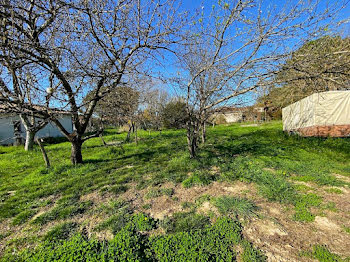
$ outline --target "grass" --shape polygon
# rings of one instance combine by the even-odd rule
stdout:
[[[243,198],[233,197],[227,196],[223,196],[215,199],[214,200],[214,204],[218,209],[221,214],[226,215],[232,215],[246,218],[256,216],[257,206],[251,201],[247,199]]]
[[[338,255],[329,251],[329,249],[324,245],[314,245],[311,251],[305,252],[304,251],[303,255],[306,256],[316,259],[321,262],[341,262],[345,261]]]
[[[52,167],[47,169],[44,165],[39,148],[35,147],[34,152],[26,152],[20,147],[0,147],[0,223],[6,223],[11,225],[7,232],[0,231],[0,244],[7,247],[3,254],[16,252],[24,246],[34,246],[46,237],[37,233],[41,228],[49,226],[54,236],[46,239],[71,237],[70,231],[79,231],[82,225],[73,226],[72,219],[83,217],[102,216],[103,220],[95,224],[95,230],[111,230],[115,235],[131,221],[135,210],[129,204],[118,199],[133,186],[145,191],[144,200],[149,199],[150,203],[140,203],[140,207],[152,209],[152,200],[162,195],[173,196],[174,190],[160,187],[167,182],[189,191],[210,185],[213,181],[232,183],[239,181],[255,184],[262,198],[291,207],[294,211],[294,220],[305,222],[313,221],[317,210],[332,209],[323,198],[315,194],[318,187],[326,187],[325,192],[339,194],[341,190],[330,186],[342,187],[346,184],[332,174],[336,173],[349,177],[350,140],[338,138],[304,138],[296,136],[290,136],[282,132],[280,122],[274,122],[255,127],[242,127],[238,124],[208,128],[208,142],[200,148],[198,159],[190,159],[186,150],[186,138],[184,130],[165,130],[161,132],[139,131],[140,140],[137,146],[133,142],[123,145],[124,151],[117,147],[103,147],[99,138],[92,139],[83,144],[84,164],[75,166],[70,165],[70,143],[62,141],[45,145]],[[168,220],[169,234],[180,234],[187,230],[195,232],[209,223],[207,216],[198,217],[193,211],[204,201],[214,201],[222,214],[244,216],[255,215],[256,209],[252,200],[239,197],[234,198],[204,197],[198,200],[192,199],[183,205],[189,215],[178,215],[175,220]],[[106,131],[105,142],[124,141],[126,134],[111,129]],[[116,200],[96,203],[91,200],[83,200],[82,196],[96,191],[101,197]],[[246,256],[259,256],[254,248],[246,244]],[[19,236],[15,229],[20,226],[29,230]],[[295,181],[308,182],[310,186],[295,185]],[[213,167],[220,171],[213,174]],[[141,222],[147,216],[139,218]]]

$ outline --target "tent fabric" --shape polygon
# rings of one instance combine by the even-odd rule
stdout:
[[[299,129],[316,126],[348,125],[350,125],[350,91],[326,91],[328,92],[316,93],[305,98],[282,109],[283,130],[288,131],[296,131]]]

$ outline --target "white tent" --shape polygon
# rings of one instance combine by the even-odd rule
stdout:
[[[304,136],[330,136],[343,137],[350,136],[350,91],[328,91],[326,92],[316,93],[305,98],[282,109],[283,131],[294,132]]]

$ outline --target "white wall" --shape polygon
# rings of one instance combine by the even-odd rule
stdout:
[[[314,126],[348,125],[350,124],[350,91],[328,91],[326,92],[316,93],[305,98],[282,109],[283,130],[293,131],[302,128]]]
[[[0,144],[3,145],[13,144],[14,142],[14,132],[13,121],[20,121],[20,118],[17,116],[12,116],[6,115],[8,116],[0,116]],[[50,123],[44,127],[44,128],[37,132],[36,137],[62,137],[63,135],[62,134],[54,124]],[[70,115],[62,115],[60,119],[59,120],[60,122],[65,128],[68,132],[72,132],[72,123]],[[24,139],[25,137],[25,129],[22,123],[21,128],[21,133],[23,137]]]

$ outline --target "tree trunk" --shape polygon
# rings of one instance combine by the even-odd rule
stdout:
[[[36,132],[28,130],[26,130],[26,136],[25,147],[25,151],[31,151],[33,150],[34,140],[35,134]]]
[[[132,131],[132,126],[129,126],[129,130],[125,141],[128,142],[130,141],[131,129]]]
[[[206,124],[204,121],[202,124],[201,137],[201,138],[203,145],[206,141]]]
[[[79,164],[83,163],[82,154],[81,149],[82,151],[82,143],[81,139],[77,138],[75,138],[75,139],[71,141],[71,161],[73,165]]]
[[[195,132],[194,128],[188,127],[187,130],[187,139],[188,149],[190,154],[190,158],[195,158],[197,154],[197,135],[196,130]]]
[[[41,144],[40,139],[36,139],[36,141],[40,148],[42,153],[43,157],[44,160],[47,168],[50,168],[50,164],[49,159],[46,153],[44,146]]]
[[[138,140],[137,131],[137,127],[135,124],[135,142],[137,146],[138,144]]]

